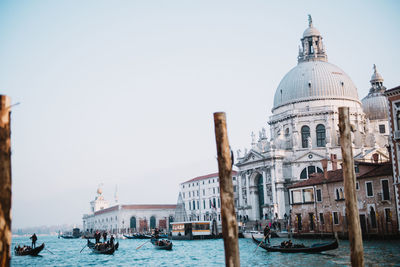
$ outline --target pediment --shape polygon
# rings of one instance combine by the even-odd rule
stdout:
[[[261,160],[265,158],[258,152],[254,150],[250,150],[248,154],[243,157],[243,158],[237,163],[242,164],[246,163]]]
[[[368,161],[369,161],[372,159],[372,155],[376,153],[380,155],[379,156],[381,160],[384,159],[389,160],[389,157],[388,152],[386,148],[373,148],[371,149],[365,150],[364,153],[360,153],[355,156],[355,160]]]
[[[311,161],[315,162],[316,161],[321,160],[326,158],[324,156],[319,154],[312,151],[307,151],[309,152],[304,153],[298,157],[296,158],[295,158],[294,162],[298,162]]]

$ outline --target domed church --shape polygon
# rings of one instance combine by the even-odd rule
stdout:
[[[308,27],[303,34],[297,60],[297,65],[288,72],[283,78],[275,91],[272,115],[269,119],[270,138],[267,138],[266,129],[262,128],[257,137],[252,133],[251,150],[245,149],[244,154],[237,150],[238,186],[238,217],[252,220],[269,219],[286,219],[289,215],[289,197],[287,187],[294,183],[309,178],[310,174],[323,172],[321,160],[328,159],[328,170],[339,168],[342,159],[339,141],[339,127],[338,108],[345,106],[350,108],[350,121],[354,126],[352,150],[356,161],[371,162],[379,162],[390,161],[387,149],[389,132],[386,98],[383,94],[386,89],[383,85],[383,79],[374,65],[374,72],[371,79],[371,88],[369,94],[360,102],[356,87],[349,76],[337,66],[329,62],[320,32],[314,26],[310,15]]]

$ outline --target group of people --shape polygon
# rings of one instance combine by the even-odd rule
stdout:
[[[96,245],[100,244],[104,245],[104,244],[108,246],[109,245],[114,245],[114,241],[115,239],[113,235],[112,234],[109,241],[107,241],[107,233],[105,230],[102,235],[99,231],[96,231],[94,235]],[[102,244],[100,241],[100,240],[102,236],[104,241]]]

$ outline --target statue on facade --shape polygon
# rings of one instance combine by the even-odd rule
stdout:
[[[262,128],[262,137],[264,138],[268,138],[266,136],[266,132],[265,128]]]
[[[241,155],[241,151],[239,148],[237,151],[237,157],[238,159],[242,157],[241,156],[240,153]]]
[[[307,139],[307,144],[309,149],[313,148],[312,147],[312,141],[311,136],[308,136]]]

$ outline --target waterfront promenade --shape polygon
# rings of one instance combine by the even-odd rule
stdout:
[[[174,247],[172,251],[156,251],[150,243],[137,250],[135,249],[147,240],[119,240],[121,248],[112,255],[98,255],[91,253],[87,247],[80,254],[79,252],[87,242],[82,239],[75,239],[71,240],[59,239],[55,236],[39,237],[38,244],[45,242],[47,249],[54,253],[54,255],[46,250],[41,251],[41,257],[17,257],[12,254],[11,266],[18,266],[225,266],[224,257],[223,240],[173,241]],[[271,253],[259,248],[255,251],[256,245],[249,239],[239,239],[240,257],[241,266],[350,266],[350,253],[349,242],[345,240],[341,241],[338,249],[318,254],[293,254]],[[400,240],[380,241],[364,241],[365,266],[399,266],[400,256],[398,252],[400,248]],[[18,244],[30,244],[29,237],[14,237],[12,247]],[[285,239],[281,238],[272,238],[272,244],[278,244]],[[305,244],[310,244],[318,241],[309,239],[299,241]]]

